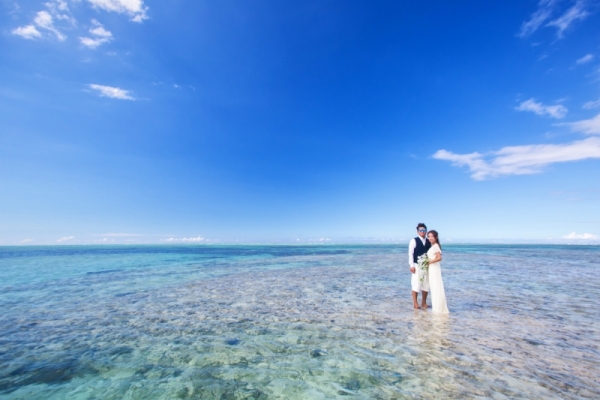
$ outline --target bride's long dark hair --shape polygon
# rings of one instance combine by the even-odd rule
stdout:
[[[439,243],[438,232],[435,230],[430,230],[429,229],[428,234],[431,233],[435,238],[437,244],[438,244],[441,250],[442,247],[440,241]]]

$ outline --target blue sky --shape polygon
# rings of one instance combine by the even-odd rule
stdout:
[[[442,241],[541,241],[583,243],[600,242],[600,2],[562,0],[423,3],[336,1],[228,1],[76,0],[1,1],[0,102],[0,244],[167,243],[270,243],[397,242],[414,236],[417,221],[439,231]]]

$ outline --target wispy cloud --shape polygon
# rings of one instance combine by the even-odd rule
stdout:
[[[594,117],[590,119],[577,121],[576,122],[566,123],[557,124],[557,125],[569,127],[571,131],[585,134],[589,135],[593,135],[600,134],[600,113]]]
[[[599,100],[586,102],[583,106],[584,109],[591,109],[595,108],[600,107],[600,98]]]
[[[59,239],[55,242],[60,243],[64,242],[69,241],[75,238],[75,236],[70,236],[66,237],[63,237]]]
[[[34,25],[29,25],[25,26],[16,28],[11,31],[12,34],[20,36],[26,39],[28,39],[32,40],[36,38],[40,38],[42,36],[41,34]]]
[[[99,92],[100,96],[118,99],[125,100],[134,100],[136,99],[129,94],[130,91],[126,90],[116,87],[107,86],[95,84],[89,84],[88,87]]]
[[[168,242],[196,242],[196,243],[205,241],[205,238],[199,236],[197,237],[193,237],[185,238],[187,237],[181,238],[176,238],[172,237],[165,240]]]
[[[102,24],[95,20],[92,20],[92,24],[94,24],[95,28],[90,29],[90,33],[91,33],[96,36],[106,38],[110,38],[112,37],[112,33],[104,28]]]
[[[61,20],[68,21],[73,25],[77,24],[75,20],[72,16],[68,6],[67,2],[63,0],[55,0],[48,2],[44,3],[44,4],[56,19]]]
[[[107,233],[103,234],[97,234],[93,236],[110,237],[130,237],[143,236],[142,234],[122,233]]]
[[[600,158],[600,137],[592,137],[585,139],[563,144],[550,144],[515,146],[509,146],[488,154],[483,154],[476,152],[468,154],[458,154],[445,150],[439,150],[432,157],[436,159],[450,161],[453,165],[461,167],[468,167],[474,180],[484,180],[501,176],[533,174],[542,172],[544,168],[551,164],[565,162],[578,161],[593,158]]]
[[[558,0],[541,0],[538,4],[538,8],[536,12],[531,16],[530,20],[523,23],[519,32],[517,35],[518,36],[523,38],[528,36],[535,32],[542,24],[550,18],[554,10]]]
[[[577,60],[576,59],[576,64],[580,65],[583,64],[587,63],[593,60],[594,59],[594,55],[590,54],[588,54],[584,56]]]
[[[44,31],[57,38],[60,41],[65,41],[67,37],[60,31],[66,29],[76,29],[78,25],[69,8],[67,0],[51,0],[44,3],[46,9],[36,13],[32,23],[11,30],[12,34],[31,40],[41,38],[45,36]],[[148,7],[144,5],[144,0],[87,0],[88,4],[97,9],[124,14],[128,15],[133,22],[140,22],[148,18],[147,13]],[[112,33],[104,28],[98,21],[92,19],[93,28],[89,30],[89,35],[79,37],[79,41],[85,46],[89,48],[95,48],[102,44],[109,42],[113,39]],[[61,30],[57,28],[54,21],[60,22]],[[66,28],[64,23],[68,23],[68,27]],[[72,0],[78,2],[81,0]]]
[[[102,38],[101,38],[80,37],[80,42],[85,46],[89,48],[94,49],[100,45],[109,41],[109,40]]]
[[[128,14],[132,21],[137,22],[142,22],[143,20],[148,18],[147,13],[148,7],[144,5],[144,0],[87,0],[95,7],[107,11]]]
[[[561,105],[554,105],[548,106],[536,101],[532,98],[522,102],[515,110],[522,111],[529,111],[541,116],[548,116],[559,119],[565,117],[569,109]]]
[[[542,26],[555,27],[559,38],[562,38],[564,33],[574,21],[585,19],[590,14],[586,8],[587,3],[582,0],[577,0],[573,6],[568,9],[561,15],[557,18],[548,22],[556,10],[560,0],[541,0],[538,4],[538,9],[534,12],[529,20],[522,23],[521,28],[517,36],[523,38],[530,36]]]
[[[47,30],[53,33],[59,41],[64,41],[67,37],[64,35],[54,27],[54,23],[52,15],[46,11],[39,11],[34,19],[35,24],[42,28]]]
[[[60,41],[64,41],[67,37],[59,31],[54,25],[54,20],[52,15],[47,11],[43,10],[36,13],[32,24],[17,28],[12,30],[11,33],[22,37],[26,39],[33,39],[42,37],[42,34],[38,28],[50,32]]]
[[[33,239],[28,239],[30,238],[22,240],[18,243],[28,243],[33,241]]]
[[[586,233],[578,234],[575,232],[571,232],[570,234],[563,236],[563,239],[587,240],[595,240],[600,239],[600,236],[594,234]]]
[[[557,28],[557,34],[559,38],[563,37],[564,31],[568,29],[571,24],[576,21],[585,19],[590,13],[585,9],[585,5],[586,5],[584,1],[578,0],[572,7],[568,9],[565,13],[555,20],[552,21],[547,24],[548,26],[552,26]]]
[[[550,144],[515,146],[504,147],[498,151],[485,154],[477,152],[466,154],[458,154],[445,150],[439,150],[432,157],[436,159],[450,161],[453,165],[461,167],[468,167],[474,180],[483,180],[501,176],[533,174],[542,172],[545,167],[554,163],[578,161],[587,159],[600,158],[600,136],[593,136],[585,139],[563,144]],[[567,123],[561,123],[556,125],[569,127],[571,131],[588,135],[600,135],[600,113],[593,118]]]
[[[113,36],[111,32],[105,29],[103,25],[94,19],[91,22],[94,27],[89,30],[89,33],[91,33],[92,37],[80,37],[81,43],[87,47],[94,49],[100,45],[111,41]]]

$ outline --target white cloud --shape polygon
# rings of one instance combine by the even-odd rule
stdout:
[[[94,49],[101,45],[101,44],[106,43],[109,41],[103,38],[98,38],[80,37],[80,43],[89,48]]]
[[[563,236],[563,239],[567,239],[586,240],[593,240],[600,239],[598,235],[588,233],[578,234],[575,232],[571,232],[570,234]]]
[[[33,241],[33,239],[25,239],[23,240],[22,240],[18,243],[28,243]]]
[[[104,28],[102,24],[97,21],[93,19],[91,22],[95,26],[89,30],[93,37],[80,37],[80,42],[84,45],[90,48],[94,49],[100,45],[106,43],[110,42],[112,39],[112,33]]]
[[[41,33],[38,31],[34,25],[26,25],[28,26],[21,27],[15,28],[17,29],[12,30],[12,34],[20,36],[26,39],[32,39],[32,40],[38,37],[41,37]]]
[[[458,154],[442,149],[433,154],[432,158],[449,161],[454,165],[459,166],[468,166],[472,173],[473,171],[472,178],[478,180],[482,180],[491,174],[491,168],[483,158],[482,154],[477,152],[466,154]]]
[[[15,28],[10,33],[20,36],[26,39],[33,39],[43,37],[44,30],[54,35],[59,41],[63,41],[67,38],[61,31],[64,27],[64,23],[68,22],[71,26],[66,29],[75,29],[78,25],[70,10],[66,0],[50,0],[44,4],[47,10],[37,12],[32,23],[28,25]],[[132,21],[140,22],[148,18],[147,13],[148,7],[144,5],[144,0],[86,0],[90,5],[95,8],[128,15]],[[94,20],[91,20],[95,27],[89,30],[90,35],[79,37],[80,42],[85,46],[91,48],[95,48],[112,40],[113,36],[111,32],[105,29],[101,24]],[[55,21],[63,23],[60,31],[55,24]],[[80,2],[80,0],[72,0],[75,2]]]
[[[67,38],[54,27],[53,18],[51,14],[46,11],[41,11],[36,14],[34,20],[35,24],[42,28],[47,30],[55,34],[55,35],[59,41],[63,41]]]
[[[76,23],[75,19],[70,15],[70,11],[67,4],[65,0],[53,0],[55,1],[48,2],[44,4],[50,11],[51,13],[56,19],[69,21],[71,24],[75,25]]]
[[[56,6],[56,8],[62,11],[67,11],[69,10],[66,1],[62,0],[55,0],[54,3]]]
[[[55,0],[44,3],[44,4],[47,8],[54,12],[68,12],[69,10],[67,2],[63,0]]]
[[[538,4],[538,10],[532,15],[530,20],[522,24],[520,31],[516,36],[522,37],[526,37],[530,35],[536,31],[546,20],[550,18],[555,6],[558,2],[558,0],[541,0]]]
[[[67,37],[57,29],[54,24],[54,19],[69,21],[72,25],[76,25],[76,22],[70,14],[67,4],[64,0],[54,0],[43,4],[50,10],[48,11],[43,10],[36,13],[32,24],[14,29],[12,33],[27,39],[33,39],[37,37],[42,37],[42,33],[36,28],[40,28],[48,31],[55,35],[59,41],[64,41]]]
[[[522,111],[530,111],[535,113],[541,116],[547,115],[553,118],[563,118],[567,114],[568,110],[567,108],[561,105],[557,105],[547,106],[535,101],[533,98],[522,102],[515,110]]]
[[[599,100],[586,102],[583,106],[584,109],[590,109],[600,107],[600,98]]]
[[[548,21],[556,9],[557,4],[562,0],[540,0],[538,4],[538,9],[532,15],[529,21],[523,22],[520,30],[517,36],[524,38],[532,34],[539,29],[542,25]],[[586,2],[583,0],[577,0],[575,4],[556,19],[549,22],[543,26],[556,27],[558,38],[562,38],[564,33],[575,20],[582,20],[590,14],[586,9]]]
[[[92,23],[97,27],[90,29],[90,33],[91,33],[96,36],[106,38],[110,38],[112,37],[112,33],[104,28],[102,24],[95,20],[92,20]]]
[[[202,242],[206,239],[198,235],[198,237],[180,238],[174,238],[172,237],[165,240],[168,242]]]
[[[468,167],[474,180],[483,180],[501,176],[533,174],[542,172],[544,168],[553,163],[576,161],[594,158],[600,158],[600,137],[591,137],[586,139],[569,143],[561,144],[528,145],[520,146],[509,146],[485,155],[477,152],[468,154],[457,154],[444,150],[438,150],[432,158],[450,161],[453,165]]]
[[[140,234],[121,233],[107,233],[103,234],[98,234],[93,236],[112,237],[127,237],[144,236]]]
[[[590,14],[585,9],[585,5],[584,1],[578,0],[573,7],[569,9],[561,16],[555,20],[548,23],[547,26],[552,26],[556,27],[558,31],[557,34],[559,38],[563,36],[564,31],[576,20],[582,20]]]
[[[69,241],[75,238],[74,236],[69,236],[67,237],[63,237],[57,240],[56,242],[59,243],[67,241]]]
[[[46,11],[41,11],[36,14],[36,15],[34,19],[34,22],[39,26],[46,29],[54,27],[53,26],[53,19],[51,15]]]
[[[142,22],[143,20],[148,18],[147,13],[148,7],[145,6],[143,0],[87,0],[95,7],[111,12],[123,13],[129,15],[132,21],[137,22]]]
[[[600,134],[600,113],[594,117],[590,119],[578,121],[570,123],[565,123],[558,124],[556,125],[567,126],[574,132],[578,132],[590,135]]]
[[[576,59],[576,64],[580,65],[583,64],[587,63],[593,60],[594,59],[594,55],[590,54],[587,54],[581,58],[577,60]]]
[[[92,89],[98,91],[100,94],[100,96],[118,99],[127,100],[135,100],[135,98],[129,95],[129,91],[116,87],[107,86],[94,84],[87,85]]]

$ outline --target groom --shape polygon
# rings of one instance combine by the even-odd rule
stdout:
[[[422,291],[422,302],[421,307],[426,309],[427,305],[426,301],[429,289],[429,283],[427,275],[422,283],[417,261],[418,257],[426,253],[430,249],[431,245],[428,239],[426,239],[427,228],[424,223],[419,223],[416,228],[417,230],[418,236],[410,241],[408,252],[408,259],[411,273],[412,273],[411,281],[413,305],[415,309],[419,309],[418,298],[418,293]]]

